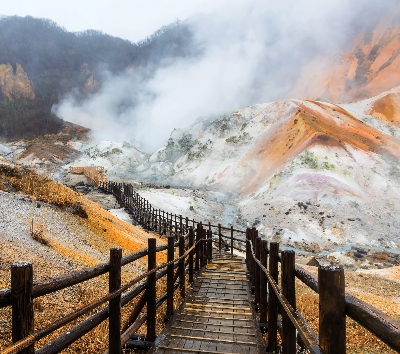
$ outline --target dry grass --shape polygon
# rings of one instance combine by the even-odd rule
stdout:
[[[39,298],[34,300],[35,318],[35,331],[53,322],[60,317],[69,313],[107,294],[108,290],[108,275],[106,274],[97,278]],[[107,348],[108,342],[108,320],[106,320],[90,332],[64,350],[63,353],[73,354],[74,353],[101,353]],[[0,349],[3,349],[10,344],[11,330],[11,308],[0,309],[0,325],[2,329],[0,333]],[[83,316],[41,340],[35,345],[35,349],[40,347],[64,333],[97,311],[93,311],[89,314]],[[132,301],[122,308],[122,326],[129,326],[128,320],[130,315],[137,303],[143,293],[141,293]],[[132,279],[135,275],[143,272],[144,264],[137,264],[136,268],[124,269],[122,276],[122,282],[123,284]],[[157,334],[161,332],[164,326],[165,303],[157,310],[156,321]],[[157,281],[157,298],[163,295],[166,291],[166,277]],[[174,299],[175,309],[179,306],[182,300],[177,289]],[[139,329],[138,333],[146,333],[146,324]],[[144,306],[142,313],[146,311],[146,306]],[[190,285],[186,284],[187,292]],[[127,349],[125,352],[130,353]]]
[[[112,215],[100,207],[98,204],[88,200],[81,194],[76,192],[71,189],[48,178],[31,171],[5,165],[0,165],[0,179],[10,182],[17,192],[29,195],[33,201],[39,201],[55,205],[71,213],[82,217],[75,221],[98,236],[89,240],[91,246],[107,255],[110,247],[120,247],[126,252],[134,252],[146,247],[148,237],[158,237],[154,234],[148,233],[143,230],[125,222]],[[54,250],[65,256],[70,257],[80,262],[87,256],[84,254],[80,254],[78,250],[66,247],[55,240],[47,240]],[[159,255],[158,261],[162,262],[166,259],[163,255]],[[93,265],[92,262],[84,265]]]
[[[347,317],[346,322],[346,330],[347,352],[352,353],[381,354],[385,353],[390,354],[395,354],[396,352],[390,348],[376,337],[356,322]],[[297,307],[298,309],[308,322],[311,328],[318,334],[319,320],[318,314],[319,310],[319,303],[318,294],[315,293],[300,281],[296,280],[296,287]],[[361,299],[376,306],[367,295],[367,299]]]
[[[346,347],[347,353],[354,354],[393,354],[397,353],[356,322],[347,317],[346,322]],[[318,334],[319,328],[319,296],[296,278],[296,300],[297,308],[304,317],[312,329]],[[262,336],[267,343],[268,334],[267,333]],[[281,345],[281,340],[278,332],[278,345]]]
[[[110,247],[121,247],[125,254],[147,247],[147,238],[157,236],[120,220],[101,208],[98,204],[85,199],[83,195],[77,193],[70,189],[34,172],[6,166],[0,165],[0,178],[19,192],[30,196],[34,209],[37,201],[55,205],[62,210],[75,214],[79,204],[80,211],[85,213],[87,218],[74,216],[74,224],[67,224],[70,229],[78,226],[87,231],[84,236],[93,249],[99,251],[104,255],[108,255]],[[104,275],[97,278],[39,298],[34,300],[35,316],[35,331],[72,312],[78,308],[95,300],[108,293],[108,276]],[[61,243],[56,236],[46,229],[46,220],[33,220],[29,217],[30,234],[37,241],[49,247],[60,255],[61,259],[73,259],[83,266],[91,266],[100,262],[73,245]],[[108,322],[107,320],[62,352],[64,353],[94,353],[101,352],[107,347],[108,337]],[[0,349],[9,345],[11,336],[11,308],[0,309]],[[122,282],[124,284],[145,270],[147,260],[145,258],[123,267]],[[0,289],[10,287],[9,270],[10,264],[21,256],[11,254],[7,259],[7,263],[0,263],[1,272],[0,283]],[[47,268],[56,264],[50,259],[43,259],[40,264],[34,263],[35,271],[34,277],[37,282],[50,275]],[[71,328],[91,314],[78,319],[41,340],[34,347],[38,348]],[[122,324],[127,321],[139,297],[122,309]],[[157,311],[157,329],[162,330],[164,306]],[[158,283],[157,296],[165,292],[165,280]],[[166,260],[166,253],[162,252],[157,255],[157,262],[163,264]],[[61,267],[59,272],[51,271],[51,276],[62,275]],[[166,242],[159,238],[156,243],[161,244]]]
[[[5,180],[9,180],[18,193],[19,192],[29,195],[36,200],[60,206],[72,206],[76,203],[80,203],[82,199],[82,196],[63,185],[56,182],[45,176],[40,175],[32,171],[15,167],[11,167],[6,165],[0,165],[0,176]]]
[[[364,301],[372,305],[396,319],[400,319],[400,306],[396,299],[399,295],[400,288],[398,283],[393,283],[389,280],[371,276],[367,277],[356,272],[345,271],[346,285],[346,292],[351,294]],[[352,354],[395,354],[396,352],[359,324],[348,317],[346,319],[346,352]],[[296,300],[297,308],[317,335],[319,331],[319,296],[301,281],[296,278]],[[318,268],[300,265],[315,275],[317,275]],[[268,337],[267,333],[262,336],[267,343]],[[281,345],[280,337],[278,334],[278,345]],[[353,291],[356,287],[359,291]],[[384,287],[385,293],[382,292]]]

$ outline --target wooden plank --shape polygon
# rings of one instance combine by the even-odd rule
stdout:
[[[296,309],[295,282],[295,251],[283,251],[281,254],[281,261],[282,277],[281,275],[282,292],[285,297],[293,308]],[[282,354],[296,354],[297,349],[296,346],[296,329],[287,314],[283,310],[282,317]]]
[[[249,345],[254,346],[252,345],[257,345],[257,342],[243,341],[231,340],[227,340],[218,338],[206,337],[207,338],[202,337],[192,336],[188,336],[176,334],[170,334],[169,336],[173,338],[188,338],[193,339],[210,342],[215,341],[222,343],[229,343],[242,344]]]
[[[234,352],[228,353],[224,351],[213,351],[198,349],[191,349],[183,348],[171,347],[161,346],[158,348],[168,350],[164,353],[172,353],[176,351],[181,352],[200,353],[219,354],[239,354],[238,352]]]
[[[205,309],[204,310],[195,308],[185,307],[185,311],[190,311],[202,313],[207,313],[224,314],[228,314],[244,316],[252,316],[252,313],[250,312],[243,312],[225,311],[221,311]]]
[[[224,331],[218,330],[219,331],[205,329],[201,329],[191,328],[179,326],[172,326],[172,328],[181,330],[185,331],[206,332],[214,333],[216,335],[222,334],[235,335],[253,336],[257,336],[256,335],[255,333],[244,333],[228,331]]]
[[[207,307],[217,308],[224,309],[229,309],[244,310],[249,311],[252,309],[249,307],[241,307],[243,308],[238,307],[234,306],[236,307],[219,306],[203,304],[188,303],[187,301],[186,305],[189,306]]]
[[[209,305],[215,304],[234,305],[240,305],[245,306],[249,304],[248,300],[246,299],[226,299],[228,298],[222,299],[209,299],[205,300],[204,298],[190,298],[192,299],[188,299],[193,303],[202,304],[211,304]]]
[[[224,298],[223,301],[227,300],[230,301],[239,301],[243,302],[244,301],[248,301],[247,297],[246,299],[230,298]],[[222,299],[219,297],[209,297],[206,299]],[[204,298],[205,297],[193,295],[191,296],[196,297]],[[247,293],[246,295],[248,295]]]
[[[345,279],[343,267],[325,266],[321,266],[318,270],[319,298],[319,340],[321,348],[326,354],[342,354],[346,353],[346,329],[345,298]]]
[[[204,273],[201,275],[203,276],[198,278],[200,279],[203,277],[224,277],[230,279],[237,279],[235,278],[247,279],[247,276],[243,275],[230,275],[227,273],[220,273],[222,272],[215,273],[207,272],[209,273]]]
[[[221,257],[211,263],[193,283],[192,288],[186,298],[186,303],[181,306],[163,332],[163,338],[149,354],[186,353],[233,353],[237,354],[246,353],[261,353],[265,350],[255,313],[247,276],[245,272],[243,258],[235,257]]]
[[[147,289],[147,313],[148,317],[147,322],[147,340],[151,342],[155,340],[156,336],[156,321],[155,323],[156,315],[156,274],[155,273],[148,275],[147,280],[148,284]],[[156,267],[156,238],[148,238],[148,272]]]
[[[254,325],[248,326],[240,324],[240,326],[236,325],[225,325],[219,324],[221,325],[208,323],[195,322],[177,318],[176,320],[175,318],[175,322],[190,323],[188,324],[198,325],[217,326],[223,326],[237,328],[241,329],[246,328],[250,328],[254,329]]]
[[[194,313],[190,313],[186,312],[185,315],[186,316],[191,316],[197,318],[203,318],[219,320],[230,320],[241,321],[250,322],[253,320],[250,318],[245,318],[227,317],[209,316],[205,316]]]

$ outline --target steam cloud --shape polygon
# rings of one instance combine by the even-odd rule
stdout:
[[[179,58],[161,67],[149,78],[139,70],[127,72],[116,77],[106,72],[101,89],[83,102],[76,99],[73,92],[62,99],[59,105],[53,107],[54,112],[66,120],[91,128],[96,140],[129,141],[144,151],[151,152],[163,145],[174,128],[186,127],[200,116],[218,116],[257,103],[269,102],[287,96],[303,65],[318,53],[335,55],[347,45],[352,36],[359,28],[367,26],[378,19],[395,1],[366,2],[361,0],[303,1],[290,0],[282,1],[240,0],[205,15],[198,15],[186,21],[194,35],[193,44],[200,51],[200,55]]]

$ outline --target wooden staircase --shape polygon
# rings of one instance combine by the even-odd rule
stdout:
[[[150,349],[150,353],[163,354],[180,353],[210,353],[220,354],[265,353],[265,346],[263,342],[257,321],[244,259],[238,256],[224,253],[214,252],[213,261],[206,266],[196,279],[190,291],[181,307],[175,314],[164,330],[158,337],[153,347]]]

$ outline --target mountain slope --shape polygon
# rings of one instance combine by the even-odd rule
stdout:
[[[157,68],[163,65],[167,60],[193,54],[189,44],[191,40],[191,33],[185,25],[177,23],[162,28],[143,42],[136,44],[92,30],[78,33],[68,32],[50,20],[14,16],[0,18],[0,135],[9,139],[36,136],[51,133],[58,133],[62,127],[57,116],[51,113],[51,108],[63,95],[73,92],[81,101],[100,88],[105,77],[104,73],[120,74],[128,70],[140,71],[142,75],[151,76]],[[36,129],[30,124],[26,125],[26,121],[32,122]]]
[[[400,43],[399,39],[400,31],[400,5],[389,9],[376,26],[362,29],[356,32],[349,49],[344,49],[339,56],[326,55],[320,54],[302,68],[302,71],[291,91],[292,97],[300,97],[314,100],[322,97],[333,102],[350,102],[375,96],[400,84]]]
[[[378,109],[387,98],[394,100],[400,92],[398,88],[371,99],[345,105],[336,105],[319,101],[282,100],[268,104],[257,105],[214,120],[202,120],[185,129],[173,131],[167,144],[136,169],[133,176],[162,184],[183,185],[195,188],[208,188],[236,193],[235,203],[239,204],[239,221],[244,224],[254,222],[258,229],[269,237],[297,247],[331,248],[343,244],[362,244],[400,248],[400,237],[398,219],[400,215],[400,129],[389,118],[398,114],[393,104],[391,116],[381,118],[370,109]]]

